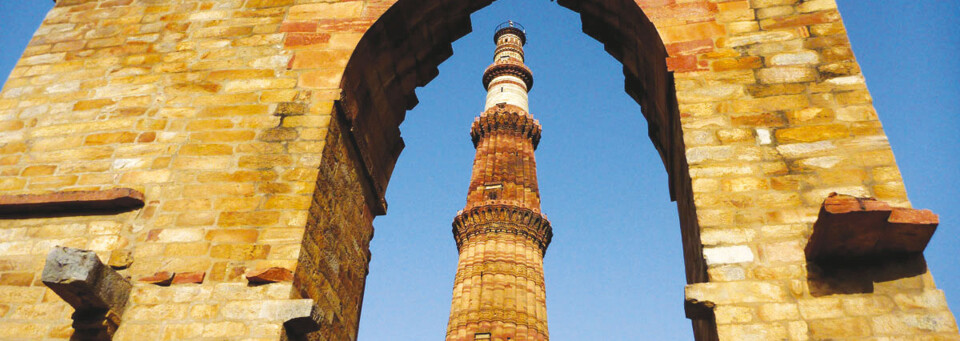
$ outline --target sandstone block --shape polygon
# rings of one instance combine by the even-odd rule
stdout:
[[[245,276],[250,283],[255,283],[259,284],[280,282],[285,281],[292,281],[293,277],[293,273],[289,269],[278,267],[269,267],[271,268],[266,268],[254,270],[246,274]]]
[[[270,251],[270,245],[215,245],[211,247],[210,257],[216,258],[240,260],[266,259]]]
[[[871,336],[871,330],[870,323],[866,320],[855,318],[843,318],[839,319],[816,320],[808,322],[811,336],[815,339],[848,338],[862,337]]]
[[[114,250],[110,256],[107,264],[111,267],[115,269],[124,269],[130,266],[133,262],[133,256],[131,250]]]
[[[259,232],[254,229],[214,229],[216,230],[211,230],[206,233],[205,239],[215,243],[251,243],[256,242]]]
[[[138,191],[127,188],[118,188],[109,190],[95,191],[58,192],[46,194],[7,195],[0,196],[0,215],[21,214],[48,214],[56,212],[84,212],[102,210],[126,210],[143,207],[144,195]]]
[[[94,252],[62,247],[55,247],[48,256],[41,278],[42,282],[75,309],[73,326],[77,331],[77,336],[112,335],[118,326],[128,300],[132,286],[125,278],[101,262]]]
[[[762,319],[766,321],[795,320],[800,318],[798,307],[796,304],[786,303],[773,303],[761,305],[758,311],[758,316]]]
[[[777,285],[766,282],[739,281],[737,282],[715,282],[691,284],[685,287],[685,296],[687,300],[693,299],[706,302],[706,301],[713,302],[719,305],[733,303],[783,302],[786,299],[787,293],[782,286]]]
[[[812,142],[845,138],[850,136],[850,131],[845,125],[837,124],[830,124],[826,125],[807,126],[792,128],[778,129],[775,133],[778,140],[782,143],[807,142]]]
[[[721,340],[754,340],[758,341],[763,340],[785,340],[788,336],[786,328],[784,325],[776,323],[762,323],[758,324],[748,324],[726,325],[718,326],[718,334]]]
[[[761,69],[758,74],[761,82],[767,84],[794,83],[815,81],[817,77],[816,69],[804,67],[784,67],[774,67]]]
[[[898,208],[892,208],[886,203],[869,198],[857,198],[833,193],[824,201],[812,234],[805,250],[807,260],[836,262],[853,261],[866,257],[878,257],[905,254],[913,254],[922,252],[935,231],[939,221],[937,216],[928,210],[921,210]]]
[[[751,250],[749,246],[741,245],[736,246],[712,247],[707,247],[703,248],[703,255],[706,260],[708,265],[721,264],[744,263],[753,262],[753,250]]]
[[[204,272],[181,272],[174,275],[172,279],[171,284],[198,284],[202,283],[205,277],[206,273]]]
[[[171,284],[176,273],[164,271],[162,272],[157,272],[152,275],[139,278],[140,282],[162,286],[166,286]]]
[[[364,1],[343,1],[345,2],[327,3],[318,3],[297,5],[290,7],[287,20],[294,21],[302,21],[315,20],[319,18],[330,19],[359,17],[363,8]]]

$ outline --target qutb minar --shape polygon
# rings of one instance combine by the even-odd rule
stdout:
[[[533,84],[532,72],[524,64],[525,33],[522,26],[511,21],[498,26],[494,38],[496,46],[494,63],[484,71],[483,83],[488,92],[484,111],[473,122],[471,133],[476,152],[466,206],[454,219],[453,232],[459,252],[458,268],[453,290],[452,306],[446,337],[447,341],[489,340],[496,341],[548,340],[543,257],[552,237],[552,228],[545,215],[541,213],[534,152],[541,137],[541,126],[528,111],[528,92]]]

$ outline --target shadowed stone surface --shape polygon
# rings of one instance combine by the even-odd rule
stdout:
[[[269,318],[284,321],[283,324],[289,334],[296,335],[300,335],[315,331],[319,329],[322,318],[322,313],[317,307],[315,303],[312,299],[301,299],[297,300],[290,300],[280,301],[276,304],[262,311],[265,314],[270,314]]]

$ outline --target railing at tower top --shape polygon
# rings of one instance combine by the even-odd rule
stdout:
[[[520,31],[525,33],[525,29],[524,26],[518,23],[511,20],[506,21],[500,24],[496,27],[495,32],[499,32],[502,29],[510,27],[519,29]]]

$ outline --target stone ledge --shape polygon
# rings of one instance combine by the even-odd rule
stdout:
[[[128,188],[116,188],[107,190],[91,191],[78,191],[56,192],[40,194],[0,195],[0,218],[11,216],[38,216],[69,212],[106,211],[125,211],[142,207],[144,203],[144,196],[141,192]]]
[[[887,203],[871,198],[860,198],[832,193],[823,203],[811,236],[805,250],[807,261],[839,263],[864,260],[872,258],[922,253],[933,235],[939,222],[938,216],[929,210],[924,210],[890,207]]]

